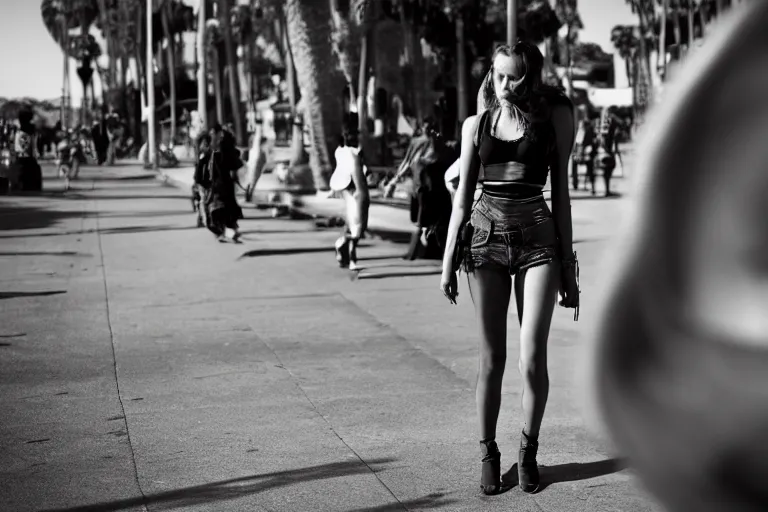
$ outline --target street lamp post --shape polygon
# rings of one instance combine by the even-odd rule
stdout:
[[[517,0],[507,0],[507,43],[510,47],[515,44],[517,37]]]
[[[147,147],[149,163],[153,169],[157,169],[157,158],[155,132],[155,98],[154,83],[153,46],[151,42],[153,41],[153,32],[152,28],[153,18],[153,0],[147,0],[147,29],[146,40],[148,41],[146,58],[147,62],[146,68],[147,100],[147,112],[148,134]]]

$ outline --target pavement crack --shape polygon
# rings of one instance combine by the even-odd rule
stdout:
[[[275,366],[281,368],[287,372],[292,382],[301,393],[315,413],[323,420],[330,430],[353,455],[367,468],[380,484],[405,511],[409,510],[392,490],[379,476],[376,472],[351,445],[349,445],[343,437],[338,432],[330,421],[320,410],[301,385],[297,377],[287,365],[283,362],[275,349],[266,340],[262,339],[260,340],[273,355],[279,364]]]
[[[450,373],[451,377],[461,382],[464,388],[472,389],[472,384],[458,374],[450,367],[444,364],[438,359],[421,347],[413,344],[410,339],[404,336],[393,326],[381,320],[372,312],[361,306],[353,300],[348,297],[341,291],[338,295],[345,301],[373,321],[376,325],[389,331],[398,339],[409,346],[413,350],[423,355],[444,370]],[[474,396],[474,391],[471,392]]]
[[[119,375],[117,361],[114,334],[111,319],[108,284],[100,226],[100,218],[99,214],[98,203],[96,203],[96,213],[95,217],[96,225],[96,230],[99,252],[100,265],[104,288],[106,317],[112,353],[114,377],[118,401],[120,406],[124,428],[124,434],[121,430],[121,435],[127,436],[127,440],[130,453],[134,479],[138,490],[142,498],[142,509],[147,512],[147,497],[142,488],[140,482],[136,460],[136,456],[129,429],[127,417],[120,389]]]

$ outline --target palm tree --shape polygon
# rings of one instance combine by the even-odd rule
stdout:
[[[159,0],[158,9],[163,29],[163,34],[166,44],[167,71],[169,80],[170,98],[170,143],[175,142],[177,131],[177,114],[176,109],[177,105],[176,90],[176,63],[174,37],[174,31],[172,31],[170,21],[173,14],[173,4],[172,0]]]
[[[634,27],[625,25],[616,25],[611,32],[611,41],[618,54],[624,61],[626,74],[630,86],[634,86],[634,71],[636,63],[635,61],[637,53],[638,42],[635,34]]]
[[[573,47],[578,38],[578,30],[583,29],[584,27],[577,9],[577,0],[557,0],[555,7],[558,18],[567,26],[567,34],[565,38],[565,63],[567,71],[568,92],[572,95],[573,87],[572,59]]]
[[[651,80],[649,44],[653,41],[652,21],[655,17],[654,0],[627,0],[633,11],[638,17],[637,38],[637,55],[635,59],[636,66],[634,71],[635,79],[634,90],[636,117],[639,120],[644,112],[646,106],[652,102],[652,91],[653,85]]]
[[[236,41],[238,48],[242,53],[242,74],[246,81],[248,90],[247,95],[249,107],[253,104],[253,76],[252,72],[253,50],[253,40],[255,35],[253,21],[253,10],[251,5],[237,5],[232,8],[232,25],[233,39]]]
[[[688,33],[688,42],[687,40],[688,52],[693,47],[695,35],[694,32],[694,14],[695,8],[693,0],[686,0],[685,4],[685,8],[687,17]]]
[[[298,111],[299,91],[295,62],[288,35],[287,24],[283,10],[278,10],[278,21],[280,28],[279,32],[282,39],[288,94],[288,99],[291,111],[292,134],[291,135],[291,157],[289,163],[290,167],[296,172],[301,167],[307,165],[309,157],[304,149],[303,117]]]
[[[228,72],[228,79],[230,103],[234,124],[235,134],[239,144],[245,144],[245,133],[243,129],[243,119],[240,106],[241,102],[240,86],[238,78],[237,63],[237,57],[235,51],[232,29],[232,7],[231,0],[219,0],[219,5],[221,9],[220,16],[223,39],[226,61]]]
[[[222,87],[221,64],[221,51],[222,36],[218,19],[208,19],[206,22],[205,45],[207,52],[207,56],[210,62],[211,74],[213,78],[216,113],[216,119],[219,124],[224,124],[224,118],[223,93]]]
[[[65,82],[68,82],[69,70],[68,61],[70,57],[80,60],[83,68],[90,68],[90,64],[101,53],[92,36],[88,38],[90,28],[99,15],[99,8],[96,0],[41,0],[41,15],[44,25],[55,42],[61,47],[64,54]],[[80,28],[80,36],[71,37],[69,33],[72,28]],[[87,105],[87,83],[83,82],[84,91],[83,100],[83,106]],[[85,116],[85,108],[81,114]]]
[[[115,42],[117,31],[117,27],[112,23],[110,23],[110,10],[107,0],[98,0],[99,17],[97,26],[100,28],[105,42],[105,52],[108,57],[108,72],[102,75],[102,100],[105,107],[107,103],[107,94],[105,90],[109,90],[113,88],[117,77],[116,66],[116,59],[118,51],[115,46]]]
[[[356,0],[353,6],[357,22],[361,28],[361,36],[360,59],[358,73],[358,128],[362,140],[364,140],[367,134],[367,116],[368,110],[366,104],[368,79],[369,57],[372,52],[372,41],[373,33],[377,20],[377,2],[370,2],[370,0]]]
[[[330,0],[331,10],[331,19],[333,28],[331,41],[332,47],[340,66],[341,71],[345,78],[350,95],[350,104],[354,104],[357,100],[357,85],[356,81],[360,55],[360,34],[361,30],[357,22],[357,16],[353,15],[355,11],[351,8],[349,0]]]
[[[205,0],[200,0],[198,10],[197,24],[196,51],[198,64],[197,75],[197,93],[198,103],[197,108],[203,130],[208,129],[207,92],[207,65],[208,47],[206,37],[207,3]]]
[[[328,190],[328,177],[333,167],[331,154],[341,125],[342,106],[338,93],[342,88],[343,78],[333,72],[335,67],[332,51],[328,42],[331,38],[330,7],[328,2],[313,0],[285,0],[284,10],[290,49],[296,65],[297,76],[303,99],[305,119],[310,128],[311,138],[310,164],[315,187],[319,190]]]

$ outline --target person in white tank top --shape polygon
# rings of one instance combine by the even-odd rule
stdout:
[[[342,194],[346,204],[345,230],[335,244],[336,258],[342,268],[347,267],[351,270],[357,270],[357,245],[367,227],[370,198],[365,174],[365,166],[362,161],[356,128],[346,127],[339,146],[335,152],[335,156],[337,164],[334,172],[330,180],[330,185],[333,190]]]

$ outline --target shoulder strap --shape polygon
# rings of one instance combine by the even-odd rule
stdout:
[[[485,129],[487,124],[488,118],[490,114],[490,110],[485,110],[480,116],[477,121],[474,138],[474,144],[477,148],[480,145],[482,134],[485,133]]]

